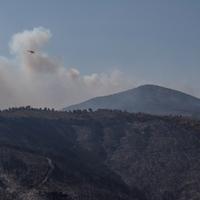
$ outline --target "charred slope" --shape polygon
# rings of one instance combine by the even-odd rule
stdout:
[[[105,199],[116,199],[125,200],[132,199],[129,189],[126,184],[122,181],[121,177],[111,170],[97,159],[88,151],[76,146],[75,135],[73,129],[69,124],[63,121],[42,119],[26,118],[0,118],[0,199],[11,200],[9,199],[23,200],[27,199],[36,200],[56,199],[57,200],[72,200],[81,199],[85,200],[94,199],[100,200]]]
[[[125,112],[102,110],[94,112],[82,112],[78,111],[74,113],[42,111],[23,111],[1,112],[0,118],[0,194],[3,199],[13,199],[12,195],[16,195],[15,199],[110,199],[169,200],[200,199],[200,122],[180,117],[163,117],[140,114],[130,114]]]
[[[34,200],[44,200],[48,199],[65,200],[84,199],[82,200],[95,199],[130,199],[130,193],[127,187],[118,176],[108,170],[104,166],[100,171],[98,164],[96,165],[96,169],[89,165],[82,162],[81,158],[78,158],[74,155],[65,155],[71,157],[68,159],[64,159],[61,157],[53,155],[46,155],[31,151],[23,148],[19,148],[8,145],[0,145],[0,198],[6,200],[16,199],[17,200],[25,200],[29,199]]]

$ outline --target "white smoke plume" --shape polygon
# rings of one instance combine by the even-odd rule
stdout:
[[[15,106],[19,106],[30,105],[36,107],[48,107],[61,108],[87,99],[95,96],[104,95],[126,89],[134,84],[126,78],[120,71],[115,70],[109,73],[82,75],[78,69],[74,68],[68,68],[62,64],[62,62],[49,56],[43,49],[43,48],[52,36],[51,31],[42,27],[39,27],[32,30],[26,30],[20,33],[13,35],[9,44],[11,55],[12,53],[12,60],[5,57],[0,57],[0,109]],[[32,53],[28,51],[33,51]]]

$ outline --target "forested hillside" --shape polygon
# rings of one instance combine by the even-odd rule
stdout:
[[[90,111],[59,112],[47,109],[34,109],[27,107],[25,108],[11,109],[0,112],[0,195],[1,199],[15,199],[19,200],[28,199],[38,200],[55,199],[73,199],[71,200],[81,199],[85,200],[92,199],[127,200],[131,199],[146,200],[177,200],[200,199],[200,122],[179,116],[174,117],[164,116],[163,117],[143,114],[131,114],[126,112],[106,110]]]

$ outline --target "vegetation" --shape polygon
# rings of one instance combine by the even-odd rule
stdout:
[[[48,109],[35,109],[28,106],[19,108],[11,108],[0,112],[0,199],[15,199],[19,200],[26,199],[40,200],[53,199],[66,199],[101,200],[105,199],[113,200],[117,199],[124,200],[134,199],[143,200],[166,200],[199,199],[200,183],[200,175],[199,171],[200,165],[200,121],[180,116],[156,116],[139,113],[130,113],[118,110],[107,110],[101,109],[96,111],[88,110],[76,110],[67,112]]]

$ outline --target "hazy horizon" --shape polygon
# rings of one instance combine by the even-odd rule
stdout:
[[[0,109],[9,107],[30,105],[34,107],[50,107],[61,108],[95,97],[114,93],[146,84],[154,84],[182,91],[200,98],[199,76],[200,72],[200,21],[200,2],[195,0],[190,2],[182,0],[170,1],[147,0],[137,1],[116,1],[112,0],[106,1],[59,1],[19,0],[17,4],[9,0],[0,0],[1,4],[0,11],[0,26],[2,30],[0,37],[0,92],[1,96]],[[32,49],[35,53],[27,52]]]

